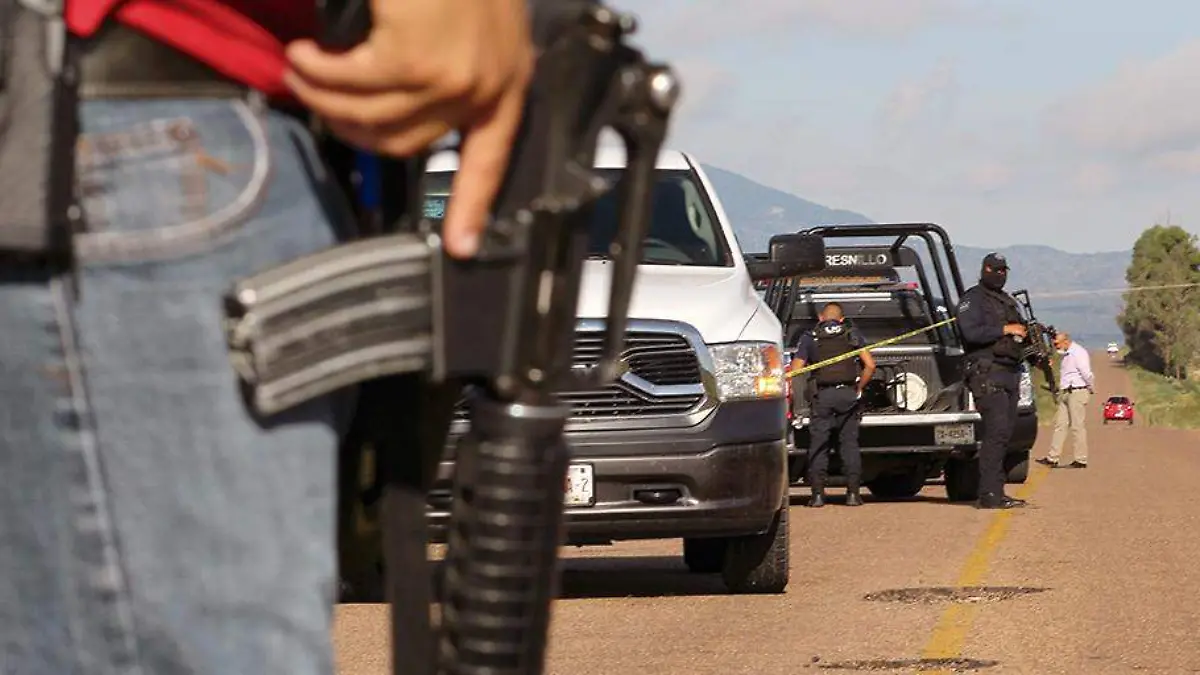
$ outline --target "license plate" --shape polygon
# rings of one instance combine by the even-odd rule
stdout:
[[[1120,411],[1119,411],[1114,415],[1117,417],[1122,417],[1124,416],[1124,412]]]
[[[975,443],[974,426],[970,424],[947,424],[934,426],[934,437],[936,445],[943,446],[971,445]]]
[[[565,507],[592,506],[595,502],[594,473],[593,466],[589,464],[571,464],[568,469],[566,482],[564,503]]]

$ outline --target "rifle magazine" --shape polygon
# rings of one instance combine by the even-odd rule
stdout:
[[[360,240],[312,254],[238,282],[226,295],[226,339],[234,369],[241,383],[245,400],[259,415],[271,415],[317,397],[377,377],[426,370],[432,362],[433,346],[430,245],[420,234],[402,233]]]

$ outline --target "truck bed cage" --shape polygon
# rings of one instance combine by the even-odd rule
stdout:
[[[905,245],[912,237],[925,241],[940,293],[940,297],[950,314],[965,289],[953,246],[945,229],[934,223],[886,223],[882,224],[851,224],[819,225],[800,230],[796,233],[818,235],[827,240],[875,237],[895,237],[890,244],[860,244],[827,248],[827,257],[843,252],[889,251],[893,264],[914,268],[918,277],[930,317],[939,317],[932,286],[917,251]],[[798,288],[796,283],[788,283],[784,303],[778,296],[778,287],[768,290],[767,301],[775,310],[781,321],[787,322],[791,320]],[[769,254],[747,254],[747,259],[766,259]],[[952,324],[950,329],[961,342],[961,334],[956,324]],[[861,275],[862,266],[849,266]],[[941,261],[944,255],[946,264]]]

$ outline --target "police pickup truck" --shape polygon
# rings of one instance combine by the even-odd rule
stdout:
[[[862,397],[863,416],[860,431],[864,485],[879,499],[901,499],[915,496],[929,480],[943,474],[950,501],[971,501],[978,497],[977,455],[981,421],[971,395],[961,383],[960,366],[964,352],[956,324],[952,322],[871,350],[878,368]],[[951,318],[964,287],[948,233],[935,224],[825,225],[800,232],[825,237],[826,268],[819,273],[762,280],[756,285],[785,328],[785,348],[794,349],[800,334],[814,326],[822,305],[833,300],[842,305],[846,319],[871,344],[900,336]],[[1023,483],[1028,473],[1030,450],[1036,439],[1038,422],[1029,368],[1022,366],[1018,422],[1005,461],[1009,483]],[[812,385],[807,373],[791,379],[789,470],[792,484],[801,483],[805,474]],[[830,485],[844,480],[835,447],[830,464]],[[780,235],[771,240],[774,247],[793,235]],[[853,245],[834,246],[830,243],[851,240]]]

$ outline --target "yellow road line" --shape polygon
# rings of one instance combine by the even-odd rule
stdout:
[[[941,616],[922,654],[922,659],[948,659],[961,657],[963,647],[979,608],[978,604],[964,604],[952,603]],[[1013,510],[1000,510],[994,515],[992,521],[978,541],[964,564],[956,583],[958,587],[975,586],[980,585],[988,571],[990,560],[1007,533],[1010,520],[1014,515]],[[1047,467],[1036,465],[1031,471],[1027,481],[1015,494],[1016,498],[1026,499],[1031,496],[1050,471]],[[948,669],[919,671],[933,675],[951,675],[952,671]]]

